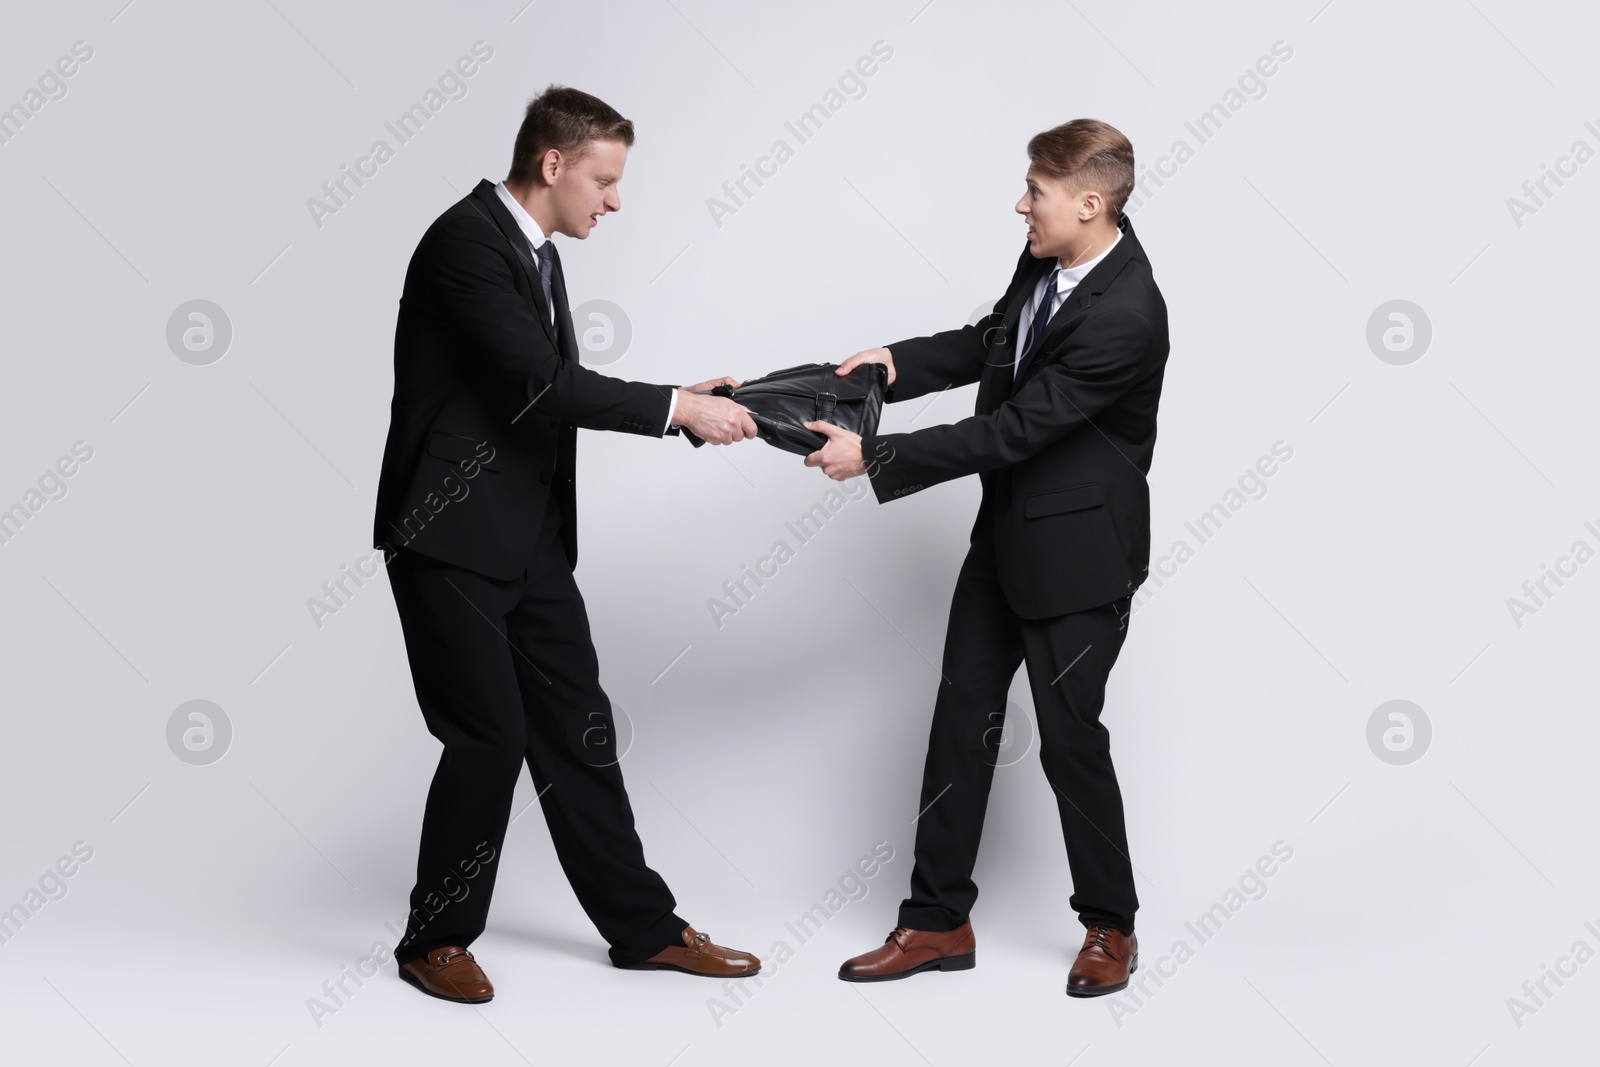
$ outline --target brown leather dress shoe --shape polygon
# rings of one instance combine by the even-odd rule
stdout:
[[[1094,997],[1122,990],[1128,985],[1130,975],[1138,969],[1137,935],[1126,935],[1115,929],[1097,925],[1088,927],[1084,943],[1069,974],[1066,992],[1071,997]]]
[[[881,947],[847,960],[841,965],[838,976],[844,981],[867,982],[899,979],[927,970],[963,970],[975,967],[975,939],[968,920],[951,931],[923,931],[902,927],[894,928]]]
[[[493,987],[476,962],[472,953],[459,945],[432,949],[424,956],[400,965],[398,976],[423,992],[441,999],[465,1003],[482,1003],[491,1000],[494,994]]]
[[[713,944],[708,935],[688,926],[682,931],[683,947],[670,945],[646,961],[632,964],[613,964],[624,969],[654,970],[671,969],[709,977],[741,977],[756,974],[760,968],[760,960],[751,954]]]

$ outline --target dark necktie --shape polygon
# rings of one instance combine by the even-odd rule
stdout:
[[[541,284],[547,307],[553,319],[554,313],[552,289],[554,246],[551,240],[547,239],[536,248],[536,256],[538,260],[541,278]]]
[[[1056,288],[1056,278],[1060,268],[1051,271],[1041,297],[1039,305],[1032,320],[1021,357],[1018,359],[1014,375],[1014,380],[1020,377],[1027,364],[1030,357],[1036,349],[1051,316],[1050,309],[1053,302]]]

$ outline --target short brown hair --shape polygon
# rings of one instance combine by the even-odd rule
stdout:
[[[552,84],[529,103],[515,141],[508,181],[523,182],[539,172],[539,162],[549,149],[555,148],[571,161],[580,158],[591,141],[599,139],[619,140],[631,148],[634,141],[633,123],[597,97],[573,88]]]
[[[1135,185],[1134,153],[1130,142],[1120,131],[1106,123],[1091,119],[1076,119],[1035,135],[1029,142],[1027,148],[1031,166],[1043,174],[1064,182],[1079,191],[1092,190],[1101,193],[1112,220],[1118,219]]]

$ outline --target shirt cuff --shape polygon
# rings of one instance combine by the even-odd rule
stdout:
[[[665,436],[669,429],[671,429],[673,416],[675,412],[676,402],[677,388],[673,387],[669,395],[669,407],[661,435]]]

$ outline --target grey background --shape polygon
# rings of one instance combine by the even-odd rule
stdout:
[[[1589,161],[1518,225],[1506,201],[1581,140],[1598,149],[1593,11],[1573,3],[1019,4],[637,2],[425,5],[116,1],[10,8],[0,43],[0,104],[13,104],[80,39],[94,54],[0,151],[6,359],[0,505],[16,504],[78,440],[94,453],[0,550],[6,693],[2,908],[58,884],[0,948],[0,1002],[8,1055],[84,1064],[421,1062],[460,1052],[484,1063],[976,1062],[1531,1063],[1590,1056],[1600,964],[1587,962],[1519,1020],[1507,1002],[1598,928],[1592,651],[1599,565],[1590,561],[1518,626],[1506,602],[1600,523],[1592,460],[1593,251],[1600,163]],[[711,981],[615,971],[561,876],[536,810],[512,824],[489,930],[475,947],[500,995],[481,1009],[424,1000],[384,968],[317,1025],[307,1004],[401,920],[435,745],[417,712],[392,599],[381,576],[316,627],[305,602],[364,555],[387,418],[395,308],[408,255],[428,222],[482,177],[503,178],[523,103],[552,80],[596,92],[638,124],[617,213],[582,244],[560,238],[574,304],[606,299],[625,311],[633,340],[606,372],[654,382],[751,375],[961,324],[1001,292],[1024,236],[1015,214],[1031,134],[1077,115],[1112,121],[1150,167],[1181,138],[1195,151],[1133,213],[1170,307],[1173,343],[1151,483],[1156,560],[1186,540],[1194,555],[1143,589],[1105,710],[1127,804],[1146,968],[1184,941],[1194,953],[1143,996],[1069,1002],[1062,986],[1079,939],[1058,823],[1034,751],[998,772],[978,872],[978,970],[863,988],[835,981],[837,963],[882,941],[907,886],[921,763],[949,597],[979,493],[971,478],[883,507],[858,494],[720,630],[705,603],[833,485],[760,443],[713,451],[619,434],[580,437],[580,568],[607,689],[635,729],[624,764],[647,853],[698,928],[768,958],[780,939],[796,951],[740,1002]],[[336,215],[315,226],[305,204],[480,39],[494,55]],[[233,337],[222,359],[196,367],[168,348],[168,317],[197,298],[224,309]],[[1368,319],[1392,299],[1420,306],[1433,335],[1421,358],[1396,366],[1368,347]],[[796,147],[782,125],[818,101],[877,40],[894,53],[812,140]],[[213,701],[232,729],[221,759],[195,766],[169,748],[169,721],[188,700]],[[1369,719],[1388,700],[1413,701],[1432,727],[1422,758],[1396,765],[1368,746]],[[786,929],[882,839],[895,857],[803,945]],[[1203,546],[1187,529],[1281,440],[1294,452]],[[1204,145],[1187,129],[1280,40],[1293,51]],[[719,227],[706,202],[783,136],[796,155]],[[1204,944],[1188,929],[1279,841],[1294,851]],[[891,430],[970,415],[968,388],[888,410]],[[94,853],[57,884],[45,875],[80,840]],[[1012,724],[1024,744],[1032,702],[1019,673]]]

